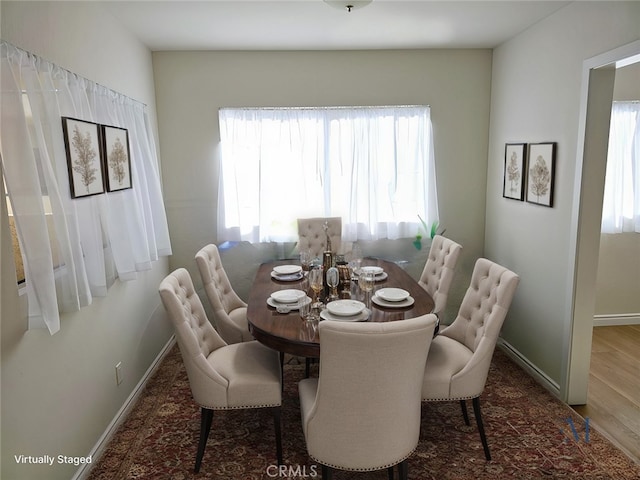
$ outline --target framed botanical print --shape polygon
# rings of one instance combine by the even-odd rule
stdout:
[[[107,190],[110,192],[132,188],[131,165],[130,154],[127,129],[116,127],[103,125],[102,130],[105,171],[106,172]]]
[[[100,194],[105,192],[101,155],[101,131],[98,124],[68,117],[62,117],[62,123],[67,161],[71,198],[77,198]]]
[[[555,171],[556,142],[530,144],[528,155],[527,189],[526,198],[527,202],[541,205],[549,207],[553,206],[554,181]]]
[[[514,144],[505,144],[504,174],[503,191],[503,197],[524,201],[524,193],[526,166],[526,143],[516,143]]]

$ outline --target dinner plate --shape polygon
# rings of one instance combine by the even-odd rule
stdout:
[[[361,266],[361,271],[367,273],[372,274],[376,276],[381,275],[384,273],[384,269],[382,267],[374,266],[363,266],[362,268]]]
[[[281,281],[297,281],[302,279],[304,275],[301,271],[296,273],[290,274],[279,274],[274,271],[271,272],[271,277],[276,280]]]
[[[327,309],[320,311],[320,317],[324,320],[329,320],[349,322],[354,322],[365,321],[369,318],[370,314],[370,310],[365,308],[359,313],[355,315],[347,316],[334,315]]]
[[[297,273],[302,271],[302,267],[298,265],[281,265],[273,267],[273,271],[278,275],[288,275]]]
[[[405,299],[401,301],[388,301],[383,299],[376,294],[372,296],[372,302],[382,307],[387,308],[404,308],[413,305],[415,301],[413,297],[410,296]]]
[[[383,288],[376,291],[376,295],[382,299],[389,302],[395,302],[402,301],[409,297],[409,292],[403,289],[397,288]]]
[[[337,300],[327,303],[326,309],[334,316],[352,316],[357,315],[362,312],[365,308],[365,303],[355,300],[343,299],[345,300]]]
[[[306,295],[305,291],[294,289],[286,289],[273,292],[270,298],[279,303],[283,303],[290,304],[295,303]]]
[[[278,309],[288,309],[289,311],[293,311],[298,310],[298,302],[292,303],[283,303],[275,301],[273,298],[269,297],[267,300],[267,304],[272,307]]]

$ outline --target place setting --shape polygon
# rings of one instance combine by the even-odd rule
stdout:
[[[294,289],[285,289],[283,290],[274,291],[267,300],[267,304],[272,307],[275,308],[278,313],[287,313],[298,309],[302,299],[308,298],[305,291]]]
[[[351,322],[367,321],[371,312],[364,303],[357,300],[347,299],[343,299],[341,300],[335,300],[327,303],[325,308],[320,313],[320,318],[324,320],[329,320]]]
[[[403,289],[390,287],[391,288],[384,288],[377,290],[371,298],[372,302],[379,306],[386,308],[404,308],[413,305],[415,300],[411,297],[409,292]]]
[[[303,268],[299,265],[280,265],[274,266],[270,276],[275,280],[287,282],[299,281],[304,277]]]
[[[384,270],[382,267],[376,266],[364,266],[354,269],[354,275],[357,277],[364,275],[373,277],[374,282],[380,282],[385,280],[388,278],[388,274]]]

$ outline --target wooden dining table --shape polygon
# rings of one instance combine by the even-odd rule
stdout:
[[[297,309],[281,313],[267,303],[272,293],[278,290],[289,289],[307,290],[309,284],[303,279],[292,281],[280,281],[272,277],[273,268],[278,265],[291,265],[297,262],[283,260],[261,264],[256,274],[248,300],[247,315],[249,330],[256,340],[279,352],[309,358],[320,358],[320,342],[317,331],[309,328],[309,323],[302,320]],[[368,295],[373,295],[377,289],[388,287],[405,289],[415,301],[412,305],[400,308],[380,306],[372,301],[366,302],[371,312],[366,321],[373,322],[399,321],[424,315],[431,312],[434,306],[433,299],[411,276],[395,263],[379,259],[365,258],[361,265],[382,267],[387,277],[374,283],[374,291]],[[351,296],[361,301],[363,294],[355,284],[349,290]],[[347,294],[343,291],[340,298],[347,298]]]

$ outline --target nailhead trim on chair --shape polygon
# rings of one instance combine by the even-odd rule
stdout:
[[[340,470],[347,471],[367,472],[372,471],[376,471],[390,468],[395,466],[407,459],[414,453],[415,449],[407,455],[401,458],[397,462],[383,465],[379,467],[376,467],[364,469],[356,469],[348,467],[344,467],[332,464],[328,464],[321,461],[313,456],[309,455],[311,459],[319,463],[328,467]]]
[[[201,404],[197,404],[201,407],[206,409],[219,411],[222,410],[233,410],[246,409],[265,408],[280,407],[282,403],[278,403],[274,404],[270,404],[252,405],[245,406],[213,407]]]

